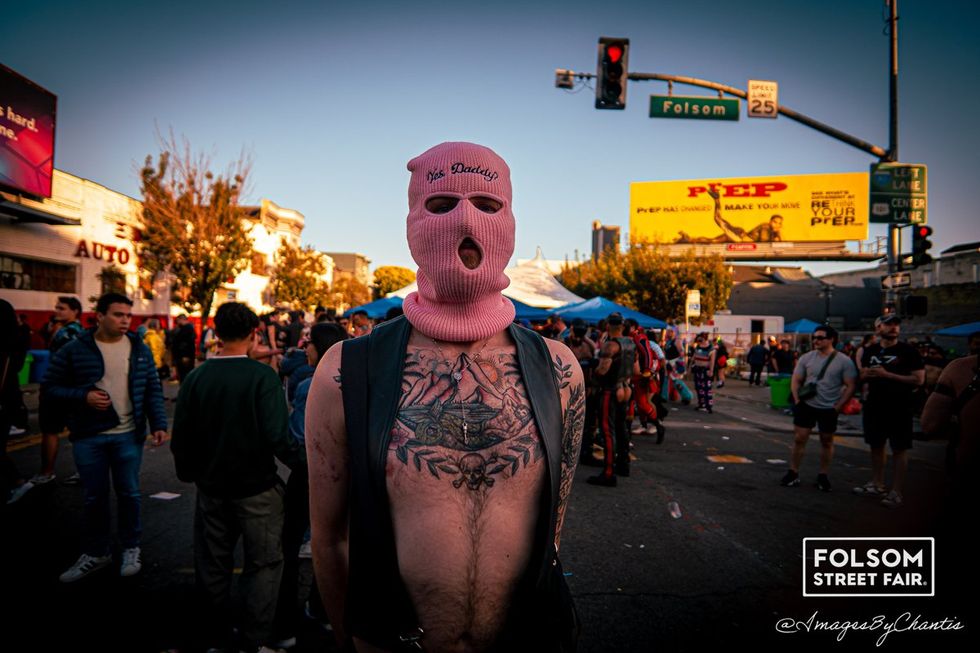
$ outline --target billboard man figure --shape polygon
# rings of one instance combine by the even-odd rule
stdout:
[[[747,232],[743,229],[730,223],[722,217],[719,195],[716,190],[709,189],[708,194],[714,199],[714,221],[721,228],[723,233],[713,237],[691,237],[686,232],[678,230],[680,235],[674,242],[679,243],[695,243],[704,244],[738,242],[778,242],[783,241],[780,234],[783,223],[783,216],[776,214],[772,215],[768,222],[761,223]]]

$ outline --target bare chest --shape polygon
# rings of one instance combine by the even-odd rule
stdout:
[[[421,349],[407,354],[401,400],[388,449],[386,475],[400,571],[425,627],[439,624],[449,637],[490,632],[496,628],[516,582],[528,565],[546,472],[545,453],[514,354],[494,351],[472,361],[464,355],[447,360],[436,351]]]

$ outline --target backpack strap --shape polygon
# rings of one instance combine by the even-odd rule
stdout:
[[[824,376],[831,362],[838,353],[834,350],[825,362],[820,371],[817,378],[818,383]]]

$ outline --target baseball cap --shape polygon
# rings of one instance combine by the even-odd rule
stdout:
[[[877,327],[883,324],[901,324],[901,318],[896,314],[892,313],[883,315],[875,319],[874,325]]]

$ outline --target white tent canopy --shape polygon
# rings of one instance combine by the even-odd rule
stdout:
[[[539,246],[535,258],[520,265],[508,268],[504,271],[510,280],[509,286],[503,291],[503,295],[533,307],[549,309],[564,306],[568,304],[584,301],[584,298],[577,296],[563,286],[548,272],[545,260]],[[417,284],[413,283],[386,296],[404,298],[409,294],[417,290]]]

